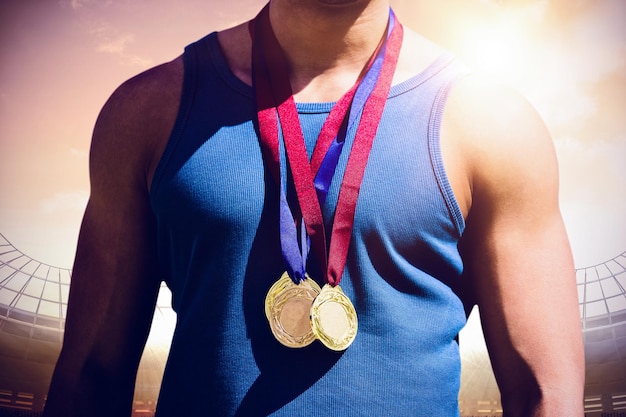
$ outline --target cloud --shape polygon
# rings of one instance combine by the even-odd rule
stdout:
[[[555,145],[558,153],[561,178],[561,200],[565,207],[578,207],[573,213],[590,212],[595,212],[596,217],[594,221],[599,222],[601,217],[607,222],[619,220],[623,225],[626,218],[622,215],[626,209],[626,201],[624,197],[626,186],[626,169],[623,163],[623,157],[626,153],[626,136],[609,140],[598,140],[584,142],[577,138],[568,137],[555,139]],[[605,228],[608,238],[611,234],[626,235],[624,226],[620,229]],[[588,207],[583,210],[579,207]]]
[[[47,214],[52,214],[61,212],[76,211],[80,212],[84,211],[89,195],[88,191],[82,190],[78,191],[70,191],[58,192],[41,202],[41,209]]]
[[[71,0],[70,3],[71,8],[73,9],[77,9],[83,7],[83,5],[89,0]]]
[[[576,73],[581,81],[595,82],[602,77],[624,68],[626,64],[626,2],[605,0],[600,2],[594,2],[592,7],[588,12],[580,14],[578,19],[574,21],[569,32],[564,35],[568,37],[569,43],[573,46],[570,58],[571,64],[575,65]]]
[[[116,55],[123,55],[125,52],[128,45],[134,41],[134,36],[131,34],[123,34],[125,35],[120,35],[113,38],[108,38],[102,39],[96,49],[100,52],[103,52]]]
[[[609,0],[601,2],[588,2],[586,7],[580,9],[567,23],[556,25],[550,30],[546,30],[533,44],[533,49],[528,55],[524,77],[520,84],[520,89],[533,103],[538,109],[551,129],[575,136],[578,129],[586,123],[590,123],[603,106],[602,98],[593,92],[594,86],[626,68],[626,6],[626,2]]]
[[[82,159],[87,158],[90,152],[86,149],[82,148],[70,147],[69,151],[71,156],[76,157]]]
[[[544,79],[534,83],[526,85],[523,89],[524,93],[538,110],[552,131],[557,132],[565,131],[569,133],[575,132],[582,128],[587,122],[593,118],[598,108],[598,103],[596,97],[590,93],[580,82],[574,81],[565,73],[559,78],[557,70],[550,71],[546,69],[552,76],[546,74]]]
[[[626,169],[623,164],[623,155],[626,155],[626,137],[604,141],[598,140],[584,143],[575,138],[563,138],[555,140],[559,160],[561,176],[561,206],[575,256],[577,267],[592,265],[610,258],[626,250],[626,202],[624,195],[626,188]]]
[[[565,225],[569,236],[575,262],[577,268],[587,267],[601,263],[622,253],[626,250],[626,219],[623,215],[624,206],[613,207],[605,201],[581,201],[566,201],[561,204]]]
[[[92,10],[88,12],[82,13],[80,19],[83,29],[91,40],[95,52],[107,55],[117,59],[121,65],[145,67],[152,65],[152,60],[144,56],[133,51],[133,48],[137,49],[136,44],[136,34],[130,30],[136,29],[121,28],[118,15],[121,12],[112,7],[105,11],[105,5],[96,10]]]
[[[146,67],[152,65],[152,60],[129,51],[129,47],[135,42],[135,36],[131,33],[112,33],[114,30],[106,26],[102,26],[91,31],[96,38],[96,51],[117,57],[122,64],[131,66]]]
[[[107,7],[112,4],[112,0],[103,1],[89,0],[62,0],[58,3],[64,8],[69,8],[75,11],[79,11],[87,8],[94,5],[101,7]]]

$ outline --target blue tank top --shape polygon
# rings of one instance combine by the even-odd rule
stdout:
[[[154,177],[150,195],[158,226],[159,258],[164,279],[171,290],[177,321],[157,408],[157,416],[459,416],[457,400],[460,381],[460,360],[456,336],[467,318],[457,290],[461,283],[462,263],[456,246],[465,224],[444,171],[439,145],[440,121],[448,88],[464,69],[449,55],[442,56],[415,77],[392,87],[366,169],[357,206],[350,249],[341,286],[358,311],[359,329],[355,342],[344,352],[330,351],[317,341],[303,349],[285,348],[273,338],[263,310],[266,292],[285,270],[279,246],[278,189],[264,165],[255,128],[256,113],[253,89],[231,74],[214,33],[187,47],[184,54],[184,86],[178,118]],[[301,103],[297,105],[309,154],[333,103]],[[323,212],[329,229],[332,216],[351,143],[349,134]],[[310,259],[308,273],[322,285],[315,261]]]

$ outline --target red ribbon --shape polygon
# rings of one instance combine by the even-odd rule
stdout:
[[[265,159],[274,178],[280,183],[280,158],[276,112],[280,120],[287,155],[300,208],[312,246],[322,267],[321,271],[326,271],[326,282],[333,286],[338,285],[346,262],[360,187],[369,155],[389,92],[402,42],[403,32],[401,24],[397,20],[387,41],[383,65],[374,89],[365,103],[339,193],[332,230],[328,258],[326,248],[326,236],[323,219],[313,180],[329,147],[343,123],[361,78],[333,107],[321,130],[310,163],[307,155],[302,131],[289,80],[289,73],[283,52],[272,30],[269,15],[269,6],[266,6],[251,23],[250,30],[253,40],[253,82],[256,94],[260,139]],[[372,58],[365,70],[372,64]]]

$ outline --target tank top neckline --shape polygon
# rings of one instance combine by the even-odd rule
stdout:
[[[218,73],[225,83],[234,90],[243,95],[252,98],[254,94],[253,88],[237,77],[231,70],[223,53],[217,37],[217,32],[213,32],[205,38],[207,48]],[[388,97],[392,98],[415,88],[444,69],[454,61],[456,57],[453,53],[447,52],[443,52],[421,71],[408,79],[391,86]],[[336,102],[297,102],[296,105],[299,113],[328,113]]]

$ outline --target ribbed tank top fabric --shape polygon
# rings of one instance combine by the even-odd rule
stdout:
[[[457,290],[461,287],[462,262],[456,246],[464,228],[464,220],[445,173],[439,146],[439,128],[448,90],[466,70],[450,55],[443,55],[415,77],[392,87],[364,175],[356,211],[350,248],[341,286],[356,307],[360,327],[354,344],[343,352],[332,352],[317,342],[303,349],[287,349],[274,340],[264,314],[264,296],[285,269],[279,248],[278,189],[264,166],[255,126],[256,113],[253,89],[232,75],[222,54],[215,32],[185,48],[183,94],[176,124],[154,176],[150,196],[158,227],[160,269],[172,293],[172,304],[178,318],[162,384],[156,416],[459,416],[457,400],[460,381],[460,360],[456,336],[467,318]],[[297,103],[309,155],[333,103]],[[349,132],[323,211],[326,227],[330,229],[341,180],[353,139]],[[312,254],[307,267],[310,276],[322,286],[323,277]]]

